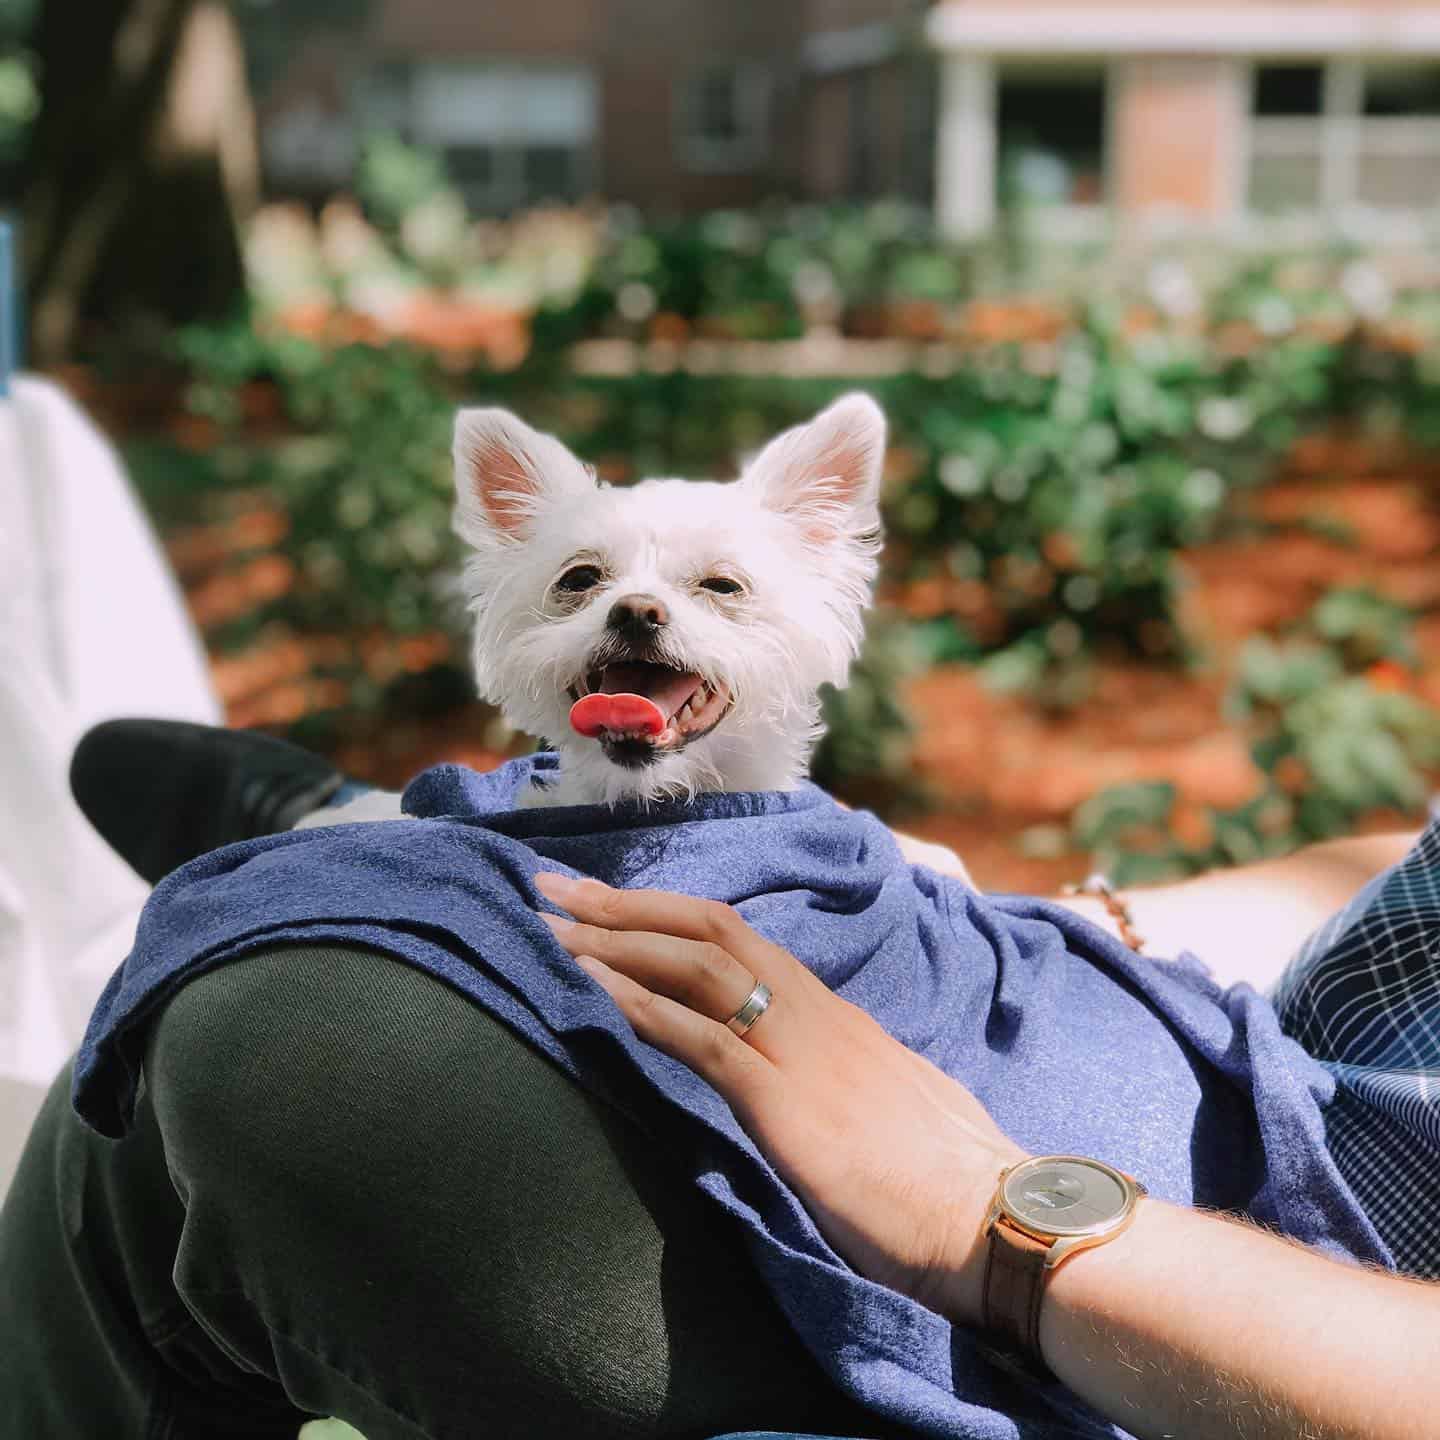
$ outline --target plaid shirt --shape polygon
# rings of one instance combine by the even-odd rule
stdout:
[[[1374,880],[1306,942],[1278,983],[1273,998],[1284,1029],[1337,1076],[1338,1095],[1326,1114],[1327,1142],[1336,1162],[1404,1273],[1440,1279],[1440,974],[1440,816],[1435,817],[1405,860]]]

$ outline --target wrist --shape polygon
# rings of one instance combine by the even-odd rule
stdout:
[[[1134,915],[1130,906],[1103,873],[1096,872],[1077,884],[1065,886],[1061,894],[1068,897],[1086,897],[1097,903],[1109,922],[1105,928],[1118,935],[1122,942],[1135,952],[1144,952],[1146,942],[1135,926]]]
[[[923,1281],[916,1299],[955,1323],[975,1328],[982,1324],[984,1275],[989,1246],[986,1222],[1001,1175],[1010,1167],[1030,1157],[1017,1147],[1013,1155],[996,1155],[992,1166],[986,1169],[956,1197],[947,1229],[947,1250]]]
[[[1051,1286],[1063,1270],[1083,1262],[1092,1252],[1112,1248],[1137,1221],[1148,1193],[1142,1182],[1098,1158],[1063,1154],[1032,1157],[1002,1173],[992,1194],[967,1276],[971,1288],[979,1268],[980,1296],[974,1312],[998,1351],[1024,1357],[1032,1365],[1045,1363],[1041,1326]],[[964,1298],[975,1306],[973,1287]]]

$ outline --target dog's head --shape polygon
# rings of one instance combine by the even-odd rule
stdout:
[[[497,409],[462,410],[456,421],[457,530],[473,549],[465,572],[475,616],[474,659],[479,689],[518,728],[549,740],[561,753],[566,793],[593,801],[695,794],[698,790],[791,788],[800,781],[818,726],[820,683],[843,684],[859,645],[879,547],[878,493],[885,434],[883,415],[868,397],[852,394],[768,444],[733,483],[647,480],[627,489],[606,487],[561,443]],[[600,719],[590,738],[571,729],[571,710],[585,696],[623,693],[648,697],[659,733],[648,734],[626,718],[622,702],[590,701]]]

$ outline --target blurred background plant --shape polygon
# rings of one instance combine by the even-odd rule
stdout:
[[[22,156],[29,131],[39,110],[40,96],[36,60],[26,44],[38,0],[0,0],[0,175],[13,174]]]
[[[1364,589],[1337,589],[1326,594],[1305,619],[1310,638],[1278,641],[1256,636],[1244,645],[1227,703],[1228,713],[1250,738],[1250,754],[1263,779],[1256,794],[1229,808],[1206,807],[1188,835],[1176,834],[1177,789],[1166,781],[1110,787],[1083,803],[1072,818],[1073,839],[1111,871],[1117,883],[1143,883],[1287,853],[1298,845],[1349,833],[1367,814],[1386,811],[1408,813],[1423,808],[1433,773],[1440,764],[1440,711],[1408,691],[1416,653],[1406,611],[1393,602]]]

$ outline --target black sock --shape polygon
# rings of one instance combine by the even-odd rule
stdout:
[[[345,783],[345,776],[321,758],[287,742],[257,733],[167,720],[125,719],[101,723],[82,737],[71,763],[70,782],[75,800],[99,833],[142,877],[153,883],[196,856],[230,843],[291,828],[298,820],[326,802]]]

